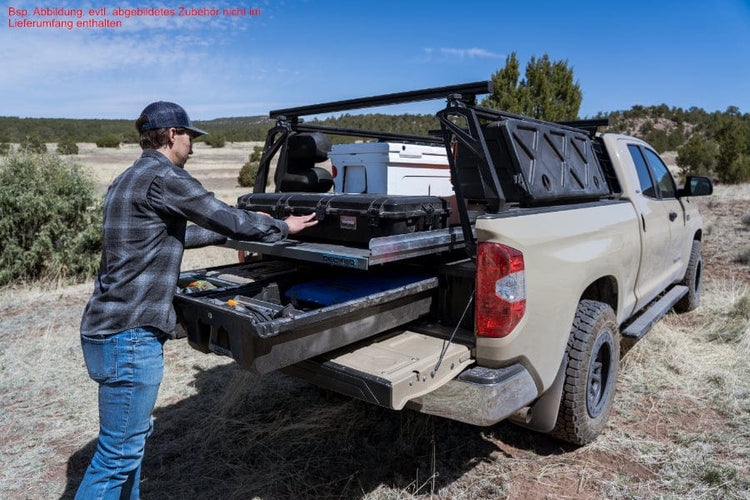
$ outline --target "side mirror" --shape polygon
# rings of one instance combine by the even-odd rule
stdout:
[[[709,177],[697,176],[688,176],[686,179],[685,187],[678,191],[678,197],[706,196],[712,194],[713,190],[712,182]]]

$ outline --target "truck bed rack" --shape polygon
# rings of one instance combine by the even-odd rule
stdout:
[[[479,203],[487,213],[500,213],[510,206],[540,206],[580,200],[602,199],[617,191],[612,178],[599,162],[593,143],[597,127],[607,125],[607,120],[580,120],[560,122],[549,122],[476,105],[477,96],[493,92],[491,80],[470,83],[373,96],[274,110],[268,116],[277,119],[276,126],[269,130],[254,187],[254,193],[265,193],[272,158],[279,153],[276,171],[276,190],[280,190],[278,180],[287,175],[289,162],[286,146],[291,135],[302,133],[323,133],[433,144],[442,142],[446,148],[466,252],[471,257],[476,251],[467,203]],[[425,137],[364,130],[323,127],[318,124],[302,124],[302,116],[428,100],[447,99],[446,107],[436,114],[442,129],[430,137]],[[378,255],[356,256],[357,263],[366,258],[376,262]]]

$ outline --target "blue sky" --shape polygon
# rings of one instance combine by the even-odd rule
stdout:
[[[267,114],[269,110],[335,100],[489,79],[514,50],[524,67],[531,57],[548,54],[552,60],[567,60],[584,92],[581,117],[641,105],[697,106],[712,112],[734,106],[750,113],[750,4],[749,0],[608,2],[588,0],[550,1],[388,1],[288,0],[176,2],[42,1],[19,0],[5,3],[0,31],[0,116],[87,118],[135,118],[151,100],[171,100],[182,104],[194,119]],[[10,28],[9,9],[48,7],[85,9],[106,7],[108,20],[123,20],[123,28]],[[127,19],[111,15],[114,8],[159,7],[173,8],[184,7],[260,8],[260,15],[241,17],[143,17]],[[379,109],[375,111],[432,113],[441,107],[439,102]]]

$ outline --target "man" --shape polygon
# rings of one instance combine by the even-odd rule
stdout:
[[[143,154],[134,164],[114,180],[105,198],[103,252],[93,295],[86,306],[81,323],[81,342],[88,373],[99,385],[98,396],[100,427],[97,449],[75,498],[139,498],[140,469],[146,440],[152,430],[152,413],[163,373],[163,343],[173,333],[176,321],[172,301],[184,248],[204,246],[227,236],[240,240],[278,241],[315,224],[314,214],[277,220],[267,215],[233,208],[218,200],[184,169],[192,149],[192,139],[207,132],[194,127],[185,110],[177,104],[159,101],[148,105],[136,122]],[[186,226],[188,220],[198,225]]]

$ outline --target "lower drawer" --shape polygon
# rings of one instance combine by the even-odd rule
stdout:
[[[250,263],[183,273],[179,281],[180,287],[175,295],[174,306],[191,345],[198,350],[229,356],[244,368],[257,373],[266,373],[333,350],[411,322],[430,312],[438,282],[437,277],[403,268],[363,272],[319,266],[303,267],[294,263],[274,261]]]

